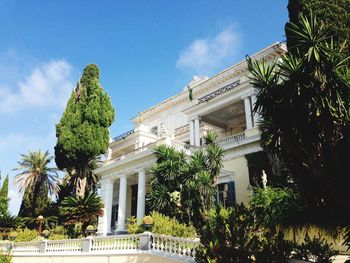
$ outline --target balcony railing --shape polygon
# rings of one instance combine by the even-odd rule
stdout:
[[[126,132],[112,139],[112,142],[116,142],[124,139],[135,132],[135,130],[133,129],[131,130]]]
[[[54,256],[77,255],[109,255],[114,254],[118,255],[129,254],[139,254],[144,253],[158,255],[176,259],[185,262],[195,262],[196,249],[200,245],[200,241],[186,238],[181,238],[163,235],[148,233],[142,233],[144,234],[91,237],[80,239],[52,240],[47,240],[31,242],[0,243],[0,249],[5,252],[11,253],[14,257],[19,256],[23,257],[28,256]]]
[[[229,136],[226,137],[218,140],[218,144],[222,146],[223,145],[235,143],[239,144],[240,143],[244,140],[245,140],[245,132],[240,132],[242,133],[239,133]]]
[[[167,145],[175,148],[176,150],[181,151],[191,151],[195,149],[195,147],[185,143],[165,137],[161,139],[143,146],[136,149],[132,151],[118,156],[107,161],[108,163],[117,161],[122,160],[135,155],[143,152],[147,150],[151,150],[160,145]]]

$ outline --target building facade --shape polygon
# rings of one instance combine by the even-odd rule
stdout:
[[[99,234],[121,233],[126,230],[126,219],[132,215],[140,219],[144,217],[146,209],[145,196],[150,187],[151,174],[149,170],[156,160],[152,150],[157,146],[163,144],[172,146],[189,154],[194,150],[202,146],[202,138],[209,131],[215,131],[218,136],[218,142],[224,151],[223,167],[217,182],[217,201],[225,206],[245,202],[249,199],[250,190],[249,173],[245,155],[260,151],[260,136],[257,124],[260,117],[252,112],[256,99],[256,91],[249,82],[247,63],[243,60],[238,63],[210,78],[195,77],[182,92],[140,113],[133,119],[134,129],[112,139],[107,159],[101,167],[95,170],[95,173],[101,176],[101,185],[100,194],[104,203],[104,216],[99,218],[98,227]],[[254,60],[276,61],[286,50],[284,43],[276,43],[251,56]]]

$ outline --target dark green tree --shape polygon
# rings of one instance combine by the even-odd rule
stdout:
[[[312,14],[322,23],[324,27],[326,32],[333,36],[334,40],[344,43],[344,41],[348,41],[345,44],[347,48],[347,52],[349,55],[350,23],[350,0],[331,0],[327,1],[321,0],[289,0],[288,7],[290,23],[299,24],[301,23],[301,13],[308,17]],[[293,50],[294,40],[289,38],[287,34],[287,42],[288,48],[291,52]],[[290,25],[288,22],[286,26]]]
[[[342,225],[350,220],[350,213],[348,207],[350,178],[349,173],[350,165],[350,117],[350,71],[348,65],[349,58],[342,51],[337,43],[332,41],[326,29],[312,16],[309,20],[301,15],[301,24],[290,23],[286,28],[287,38],[294,41],[293,52],[285,54],[277,64],[269,64],[248,60],[249,69],[252,75],[252,83],[259,91],[255,108],[263,117],[260,127],[262,134],[262,146],[267,152],[279,155],[283,160],[293,180],[299,188],[302,200],[306,203],[306,211],[315,223],[328,225],[333,224]]]
[[[77,193],[79,192],[83,195],[85,190],[89,191],[94,188],[95,182],[94,178],[88,178],[93,174],[89,168],[96,157],[107,152],[109,141],[109,128],[113,122],[115,113],[111,103],[110,97],[103,90],[99,82],[99,70],[96,65],[91,64],[86,66],[76,88],[72,93],[62,117],[60,121],[56,126],[56,132],[57,142],[55,148],[55,160],[59,169],[66,170],[71,176],[71,183],[76,189]]]
[[[0,190],[0,214],[8,214],[8,188],[9,180],[9,176],[8,174],[5,178],[4,182],[3,180],[2,188]]]

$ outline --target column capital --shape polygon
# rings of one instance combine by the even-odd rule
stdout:
[[[251,93],[248,93],[241,96],[242,101],[243,100],[249,98],[251,95]]]
[[[148,169],[145,167],[141,167],[143,168],[138,168],[134,170],[138,173],[143,172],[147,173],[146,172]]]

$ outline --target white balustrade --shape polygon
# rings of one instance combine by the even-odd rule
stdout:
[[[194,260],[196,253],[196,248],[200,245],[199,241],[191,240],[191,239],[175,237],[164,235],[152,234],[153,239],[152,244],[152,251],[166,256],[175,257],[188,261]]]
[[[53,240],[49,240],[29,242],[20,242],[10,243],[12,245],[12,255],[28,256],[39,255],[86,255],[91,254],[98,255],[138,253],[149,253],[179,259],[177,260],[188,262],[194,262],[196,253],[196,249],[200,244],[200,242],[195,240],[156,234],[144,233],[144,234],[92,237],[81,239]],[[0,250],[7,251],[10,247],[8,243],[0,244]]]
[[[79,253],[83,250],[82,249],[81,239],[68,239],[66,240],[53,240],[47,241],[46,252],[49,253],[65,252],[66,253]]]
[[[218,144],[221,145],[229,144],[234,143],[238,143],[236,144],[243,142],[241,141],[245,140],[245,132],[243,132],[241,133],[235,134],[218,140]]]
[[[13,243],[12,248],[12,252],[18,254],[28,254],[39,253],[40,247],[40,242],[38,241],[34,241],[36,242],[19,242]]]
[[[96,252],[117,251],[134,251],[138,250],[139,246],[139,235],[117,235],[119,236],[98,237],[92,238],[91,241],[91,252]]]

